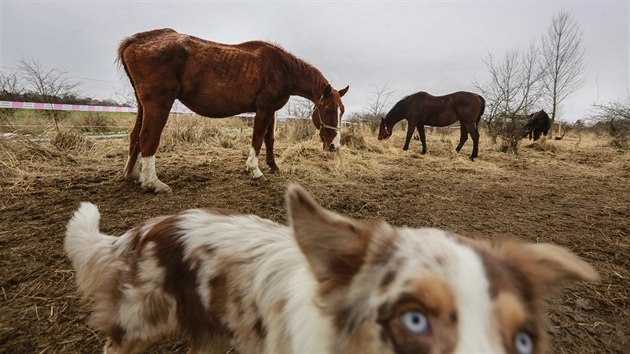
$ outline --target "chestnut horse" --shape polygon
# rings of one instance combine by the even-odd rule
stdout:
[[[255,112],[252,142],[245,167],[255,179],[263,176],[258,166],[258,157],[263,141],[266,147],[266,160],[272,172],[278,171],[273,152],[275,123],[274,114],[287,103],[290,95],[302,96],[314,102],[315,106],[312,119],[325,146],[335,151],[340,145],[340,125],[344,107],[340,98],[347,92],[348,87],[338,91],[334,90],[319,70],[276,45],[260,41],[252,41],[234,45],[222,44],[179,33],[171,29],[158,29],[132,35],[121,42],[118,51],[118,60],[122,65],[134,89],[138,105],[137,119],[130,136],[129,156],[124,171],[124,177],[138,176],[143,188],[157,192],[171,192],[170,187],[158,180],[155,169],[155,154],[173,102],[178,99],[190,109],[200,115],[217,118],[229,117],[245,112]],[[142,165],[140,169],[136,164],[140,154]]]
[[[427,152],[424,125],[440,127],[447,126],[459,121],[461,133],[460,141],[456,148],[458,153],[467,140],[469,133],[473,141],[473,148],[470,159],[474,161],[478,154],[479,133],[477,127],[479,121],[485,109],[485,101],[481,96],[474,93],[460,91],[444,96],[433,96],[425,92],[419,92],[408,96],[397,102],[394,106],[381,121],[378,137],[379,141],[390,137],[394,125],[404,118],[408,121],[407,134],[403,150],[408,150],[409,144],[414,131],[417,127],[422,144],[422,155]]]

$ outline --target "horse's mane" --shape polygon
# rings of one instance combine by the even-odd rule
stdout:
[[[320,70],[315,67],[305,60],[289,52],[277,44],[273,43],[271,45],[275,46],[279,50],[284,54],[284,62],[287,67],[288,71],[296,74],[305,76],[310,79],[313,83],[313,88],[318,91],[328,84],[328,82]]]
[[[415,94],[410,95],[406,96],[395,104],[386,115],[384,119],[389,123],[390,123],[390,120],[399,119],[391,123],[393,124],[397,123],[403,117],[407,110],[407,106],[408,106],[412,98]]]

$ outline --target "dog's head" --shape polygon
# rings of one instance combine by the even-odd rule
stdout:
[[[436,229],[396,228],[384,222],[363,222],[347,218],[322,208],[300,186],[289,186],[287,197],[290,222],[297,242],[319,284],[317,301],[325,315],[330,317],[336,335],[332,352],[360,353],[449,353],[482,352],[527,354],[545,352],[545,336],[543,299],[563,281],[596,280],[599,276],[591,266],[564,248],[548,244],[533,244],[511,241],[494,244],[468,239]]]

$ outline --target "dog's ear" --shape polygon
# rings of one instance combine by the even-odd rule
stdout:
[[[364,223],[348,218],[322,208],[302,187],[294,184],[289,186],[286,199],[289,215],[289,220],[298,245],[308,261],[312,271],[321,285],[320,290],[323,294],[349,284],[353,276],[357,273],[364,262],[370,238],[370,231]]]
[[[599,279],[598,272],[589,264],[565,248],[556,245],[543,243],[537,244],[517,242],[511,242],[505,243],[499,247],[498,251],[503,258],[521,272],[526,277],[529,282],[540,295],[544,296],[555,290],[572,281],[595,281]]]

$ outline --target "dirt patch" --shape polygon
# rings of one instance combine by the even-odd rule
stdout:
[[[379,146],[373,149],[343,149],[337,154],[325,153],[316,139],[296,144],[277,140],[276,152],[282,173],[271,175],[261,159],[261,168],[268,179],[255,182],[243,171],[249,144],[239,142],[229,149],[215,140],[201,144],[176,144],[166,152],[157,154],[158,176],[173,188],[173,195],[144,194],[136,183],[118,181],[126,156],[125,142],[98,141],[88,154],[70,155],[48,148],[32,149],[34,156],[4,144],[0,174],[0,352],[25,353],[100,352],[104,338],[86,326],[87,308],[78,298],[70,264],[63,252],[62,242],[65,225],[80,201],[90,201],[98,205],[102,213],[101,227],[103,232],[118,235],[146,218],[196,207],[216,207],[240,210],[285,223],[284,194],[288,182],[298,182],[311,191],[323,206],[356,218],[382,218],[396,225],[440,227],[465,235],[490,239],[516,237],[538,242],[552,242],[568,248],[594,265],[602,275],[601,283],[577,284],[559,293],[550,301],[549,328],[553,353],[621,353],[627,351],[630,322],[628,299],[630,272],[630,192],[630,154],[593,144],[589,146],[566,137],[561,141],[548,141],[545,148],[523,148],[520,155],[503,154],[482,140],[478,161],[470,162],[467,157],[471,147],[467,144],[460,155],[452,150],[459,136],[428,135],[428,155],[419,155],[420,143],[413,142],[409,151],[402,152],[402,133],[396,132],[394,138],[384,143],[377,142],[374,137],[365,137],[366,146]],[[182,341],[170,340],[152,347],[154,353],[186,352],[187,347]]]

